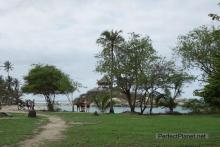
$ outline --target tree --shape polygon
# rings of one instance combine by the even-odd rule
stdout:
[[[110,113],[114,113],[113,105],[112,100],[112,96],[113,82],[114,78],[113,74],[114,66],[114,56],[115,52],[119,47],[119,46],[123,41],[124,40],[122,36],[120,35],[122,31],[117,31],[111,30],[113,31],[104,31],[100,36],[98,40],[97,38],[97,44],[101,45],[103,48],[102,52],[97,56],[96,57],[100,59],[100,64],[103,64],[101,65],[106,67],[104,68],[97,68],[98,73],[99,72],[106,73],[111,76],[110,94],[111,99],[110,106]]]
[[[3,66],[8,75],[9,78],[9,73],[13,68],[13,66],[11,62],[10,61],[6,61],[5,63],[4,61],[4,66]]]
[[[109,108],[110,108],[111,100],[110,102],[110,97],[108,93],[108,91],[101,91],[103,92],[99,92],[95,94],[97,95],[93,96],[93,101],[99,110],[103,113]]]
[[[173,109],[177,106],[177,103],[175,102],[176,98],[177,98],[181,95],[183,88],[184,84],[188,82],[189,82],[194,79],[192,76],[190,76],[186,73],[181,70],[178,71],[174,69],[168,76],[167,74],[167,81],[164,88],[164,94],[162,94],[157,98],[157,102],[159,106],[169,107],[171,113],[173,113]]]
[[[19,103],[21,106],[22,101],[23,102],[20,98],[22,96],[22,92],[20,87],[20,83],[18,79],[13,79],[14,86],[13,93],[14,100],[17,105],[18,105],[18,110],[20,106],[19,107]]]
[[[24,78],[25,82],[25,83],[22,88],[23,92],[27,93],[31,93],[35,95],[38,94],[42,95],[44,96],[47,103],[48,110],[50,111],[54,111],[54,107],[55,97],[56,94],[65,94],[66,92],[71,90],[75,88],[71,87],[73,86],[70,81],[68,75],[65,74],[54,66],[50,65],[34,65],[34,66]]]
[[[216,14],[210,13],[209,16],[213,19],[211,20],[215,20],[220,21],[220,16]],[[217,4],[220,6],[220,3]]]
[[[175,53],[181,57],[184,65],[189,68],[196,68],[200,69],[203,73],[203,77],[202,80],[207,82],[206,78],[214,72],[213,60],[213,56],[220,53],[220,31],[217,27],[208,28],[204,26],[201,27],[196,29],[195,29],[187,34],[187,35],[180,36],[178,39],[178,44],[176,48],[174,49]]]
[[[82,87],[82,84],[79,83],[69,79],[65,79],[67,80],[66,82],[62,82],[66,85],[64,86],[63,86],[65,93],[66,96],[69,102],[72,107],[72,112],[74,112],[74,105],[75,105],[73,93],[78,90],[78,88]],[[71,86],[70,84],[69,86],[70,83],[68,81],[71,81]],[[69,83],[69,84],[65,84],[65,83]]]
[[[155,53],[156,53],[152,46],[150,38],[147,36],[142,38],[139,34],[131,33],[130,32],[130,36],[128,40],[123,43],[120,49],[116,53],[116,58],[115,62],[116,66],[115,70],[113,72],[116,78],[116,82],[117,86],[121,91],[125,95],[129,105],[131,112],[134,112],[135,110],[138,93],[138,88],[140,85],[142,81],[141,82],[140,76],[147,65],[150,62],[155,59]]]
[[[4,62],[4,66],[3,64],[4,69],[7,73],[7,87],[9,91],[11,90],[12,78],[9,73],[10,73],[11,70],[13,70],[13,66],[11,62],[9,61]]]
[[[208,103],[205,103],[204,99],[190,99],[187,103],[186,101],[182,107],[190,110],[195,113],[198,113],[204,111],[206,112],[210,110],[209,109],[210,107],[206,104]]]
[[[0,108],[1,110],[1,106],[4,101],[6,98],[6,97],[7,92],[6,83],[2,76],[0,76],[0,94],[1,92],[0,97]]]
[[[167,80],[169,73],[173,71],[174,67],[174,63],[170,61],[166,61],[165,59],[157,57],[153,61],[146,65],[141,75],[141,80],[142,82],[139,88],[142,92],[142,96],[140,99],[140,105],[141,113],[142,115],[149,104],[150,106],[150,114],[152,114],[153,105],[154,105],[158,97],[161,95],[160,90],[165,87],[165,83],[166,85],[168,80]]]
[[[172,95],[171,92],[168,88],[165,88],[164,93],[165,94],[161,94],[157,99],[157,106],[159,106],[166,107],[170,109],[170,113],[173,113],[173,109],[177,106],[177,102],[176,104],[175,99]]]
[[[208,80],[208,82],[202,90],[201,92],[200,92],[195,93],[199,96],[203,97],[206,103],[208,103],[210,106],[215,107],[219,109],[220,109],[220,88],[219,90],[220,84],[220,55],[216,55],[214,60],[215,62],[214,61],[215,72],[211,75],[209,75]]]

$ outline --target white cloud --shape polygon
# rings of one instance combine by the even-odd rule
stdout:
[[[139,0],[135,1],[131,0],[111,0],[107,1],[99,0],[61,0],[0,0],[0,43],[1,61],[10,60],[14,63],[15,67],[14,74],[20,78],[26,73],[30,67],[29,65],[35,63],[45,63],[52,64],[57,66],[69,74],[75,79],[80,81],[89,88],[95,86],[98,74],[94,72],[96,61],[93,57],[100,49],[95,42],[101,32],[107,29],[122,29],[125,35],[129,32],[135,32],[150,36],[153,42],[154,47],[158,50],[159,53],[165,56],[170,56],[171,52],[170,48],[174,46],[178,35],[186,33],[196,27],[203,25],[210,25],[214,24],[208,16],[208,13],[213,12],[219,13],[219,9],[217,5],[218,0],[184,0],[156,0]],[[192,90],[183,95],[191,96]]]

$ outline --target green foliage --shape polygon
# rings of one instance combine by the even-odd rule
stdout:
[[[138,87],[141,81],[140,80],[140,75],[143,70],[148,64],[150,62],[154,59],[156,58],[155,53],[155,51],[152,46],[151,41],[149,37],[142,37],[138,34],[132,33],[130,33],[130,37],[126,41],[124,40],[119,44],[117,49],[115,49],[114,56],[113,68],[112,73],[115,80],[115,83],[122,93],[126,95],[128,102],[132,112],[134,111],[136,100]],[[98,66],[97,68],[101,71],[106,71],[109,69],[107,65],[108,65],[108,58],[105,58],[104,54],[101,54],[102,60]],[[134,97],[130,97],[132,92],[134,92]]]
[[[171,113],[173,112],[173,109],[177,106],[177,102],[176,104],[174,97],[173,99],[171,92],[168,88],[165,88],[164,93],[165,94],[159,95],[161,96],[157,98],[157,102],[156,102],[158,107],[159,106],[160,106],[169,108]]]
[[[13,66],[11,62],[10,61],[6,61],[5,63],[4,61],[4,66],[3,66],[5,71],[8,73],[8,77],[9,76],[9,72],[13,69]]]
[[[174,99],[181,95],[183,87],[185,83],[188,83],[195,79],[193,76],[191,76],[185,72],[182,71],[184,70],[178,70],[174,69],[167,78],[168,82],[167,80],[167,88],[173,89],[174,90],[173,95],[173,97]]]
[[[211,106],[216,107],[220,109],[220,87],[219,89],[220,85],[220,57],[219,55],[215,57],[214,62],[215,60],[214,64],[215,72],[211,75],[208,77],[208,83],[201,92],[199,92],[196,94],[204,98],[205,102],[207,102]]]
[[[101,112],[105,112],[110,106],[110,96],[108,91],[103,91],[98,93],[94,96],[93,97],[93,101],[97,107]]]
[[[165,59],[162,59],[158,57],[153,60],[153,61],[148,63],[145,67],[141,75],[141,82],[142,82],[139,88],[139,90],[144,92],[144,94],[140,102],[141,113],[143,114],[144,111],[150,103],[150,115],[152,112],[153,106],[153,102],[157,97],[161,93],[157,90],[164,88],[166,85],[168,81],[169,73],[173,71],[174,65],[174,63],[170,61],[166,61]]]
[[[65,74],[54,66],[48,65],[35,65],[29,72],[27,76],[24,77],[25,83],[23,87],[22,88],[23,92],[27,93],[38,94],[44,95],[46,101],[48,105],[48,110],[53,111],[53,107],[56,93],[57,94],[65,94],[69,92],[75,91],[75,88],[73,84],[68,75]]]
[[[11,77],[9,73],[13,68],[13,66],[11,62],[10,61],[6,61],[1,67],[5,68],[4,69],[7,73],[7,77],[5,78],[2,76],[0,76],[0,105],[1,103],[10,105],[11,104],[17,104],[23,101],[19,98],[23,95],[22,94],[20,87],[20,84],[18,80],[18,79]]]
[[[102,51],[95,57],[99,59],[98,64],[99,64],[96,69],[96,71],[103,73],[106,73],[110,78],[111,83],[109,89],[110,87],[110,94],[111,100],[110,105],[110,113],[114,113],[112,101],[113,82],[114,78],[113,72],[114,70],[115,64],[115,54],[119,49],[120,45],[124,40],[124,38],[120,35],[122,31],[115,31],[111,30],[113,31],[104,31],[97,40],[97,44],[101,45],[103,49],[102,50]]]
[[[174,69],[168,72],[168,75],[165,76],[165,80],[166,78],[164,85],[165,83],[163,90],[164,88],[164,94],[161,94],[158,98],[157,96],[158,105],[161,106],[168,107],[170,110],[170,112],[173,112],[173,110],[177,105],[176,101],[175,103],[176,98],[177,98],[181,95],[183,88],[183,86],[187,83],[191,82],[194,78],[181,70],[178,70],[174,68]]]
[[[156,52],[152,46],[151,39],[147,36],[143,37],[138,34],[130,33],[129,39],[125,40],[120,36],[118,41],[113,42],[118,34],[111,38],[111,32],[104,32],[105,35],[100,37],[97,42],[102,45],[103,49],[101,53],[96,56],[99,60],[96,70],[106,74],[110,77],[111,85],[113,81],[114,83],[121,92],[126,95],[127,100],[131,110],[133,113],[136,106],[137,97],[141,95],[140,102],[141,112],[144,112],[149,102],[151,106],[151,113],[153,106],[153,100],[158,89],[163,89],[167,87],[175,93],[172,96],[172,102],[181,94],[182,88],[184,84],[192,79],[189,75],[180,71],[177,72],[174,62],[168,61],[160,57],[158,57]],[[110,50],[112,46],[114,46],[114,50]],[[176,105],[170,103],[173,107]]]
[[[215,20],[220,21],[220,16],[217,14],[210,13],[209,16],[213,19],[211,20]],[[220,3],[217,4],[220,6]]]
[[[212,74],[214,69],[213,66],[213,56],[220,53],[220,31],[218,28],[214,27],[210,28],[203,26],[202,27],[194,29],[194,30],[190,32],[186,35],[183,35],[178,38],[178,44],[176,48],[174,49],[177,55],[181,57],[184,64],[187,67],[197,68],[203,71],[203,80],[206,80],[207,75],[211,75]]]
[[[190,99],[188,102],[184,103],[183,107],[187,109],[189,109],[193,112],[197,113],[205,111],[208,112],[208,107],[207,103],[205,103],[204,99]]]

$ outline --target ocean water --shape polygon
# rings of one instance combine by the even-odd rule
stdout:
[[[57,105],[56,103],[55,108],[56,110],[58,107],[60,111],[67,111],[71,112],[72,110],[72,106],[68,103],[60,103]],[[114,112],[117,113],[121,113],[126,111],[130,111],[130,108],[125,106],[121,107],[117,106],[114,107]],[[169,111],[169,109],[168,108],[156,107],[152,109],[153,113],[164,113]],[[46,103],[36,103],[35,105],[35,109],[38,110],[47,110]],[[178,106],[177,106],[174,110],[174,111],[182,113],[188,113],[191,111],[183,108],[184,107]],[[89,110],[89,112],[93,113],[93,112],[97,111],[98,113],[99,111],[96,106],[91,106]],[[144,114],[150,113],[149,112],[150,108],[146,108],[144,112]],[[140,107],[136,107],[135,110],[136,112],[140,112]],[[75,112],[77,109],[76,105],[74,108]],[[110,110],[106,110],[107,113]]]

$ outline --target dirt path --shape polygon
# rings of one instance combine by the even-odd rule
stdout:
[[[61,117],[56,116],[41,114],[36,114],[39,115],[44,116],[48,118],[49,122],[45,125],[41,127],[40,126],[41,130],[39,133],[35,134],[30,138],[23,141],[18,144],[19,145],[22,147],[36,147],[43,143],[47,141],[56,141],[63,138],[64,137],[63,132],[64,131],[65,131],[68,125],[67,125],[65,121],[60,118]],[[17,110],[17,106],[4,106],[2,110],[0,110],[0,112],[9,112],[24,113],[28,113],[26,112]]]
[[[36,147],[40,144],[47,141],[55,141],[63,138],[63,132],[67,127],[66,122],[60,118],[56,116],[42,115],[48,117],[49,121],[46,125],[41,127],[42,129],[42,131],[35,135],[33,137],[22,142],[19,144],[23,147]]]

